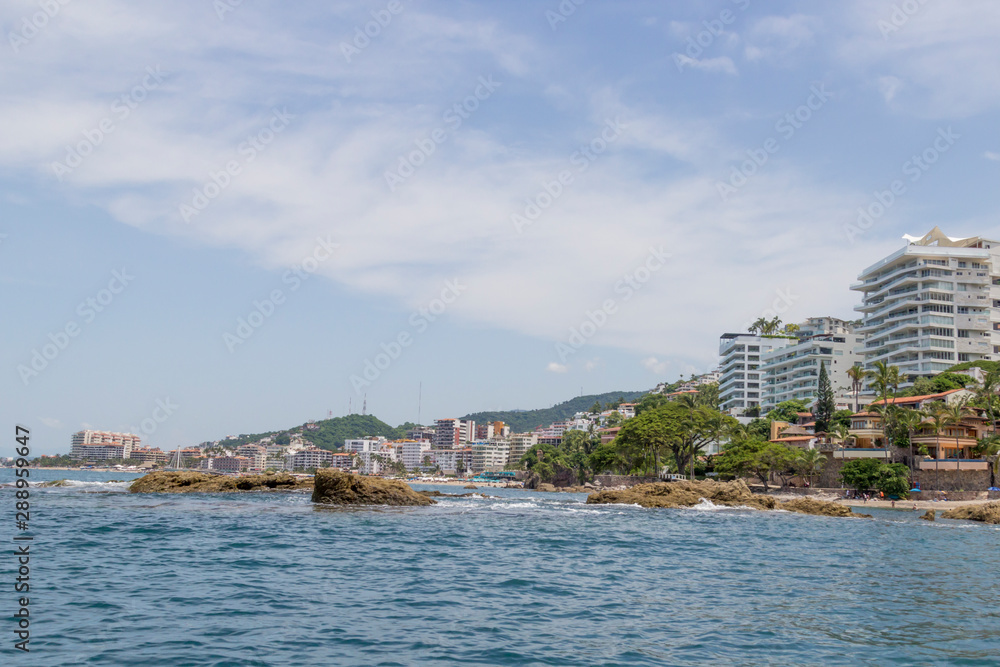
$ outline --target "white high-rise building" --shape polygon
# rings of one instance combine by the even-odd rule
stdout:
[[[129,459],[133,448],[140,447],[141,441],[140,436],[130,433],[110,432],[91,430],[83,430],[72,435],[71,442],[71,458],[78,459],[107,460],[112,459]]]
[[[494,438],[489,440],[472,443],[472,471],[477,473],[484,471],[496,472],[504,470],[508,462],[511,447],[510,442],[502,438]]]
[[[915,376],[930,376],[946,370],[958,362],[1000,359],[1000,242],[977,237],[949,238],[936,227],[921,238],[904,236],[907,245],[864,270],[851,289],[862,293],[863,303],[855,309],[863,314],[863,325],[858,331],[866,336],[864,365],[869,369],[880,360],[897,367],[912,380]]]
[[[747,409],[760,406],[762,398],[762,373],[760,368],[762,355],[786,346],[796,339],[783,335],[775,336],[763,336],[746,333],[726,333],[720,339],[720,365],[719,396],[720,410],[735,415],[742,415]]]
[[[850,390],[851,384],[847,371],[852,367],[863,363],[864,337],[855,333],[852,323],[836,318],[825,317],[810,319],[800,324],[797,333],[799,340],[761,355],[763,387],[761,407],[764,412],[787,400],[802,400],[811,404],[817,399],[820,364],[824,363],[834,395]]]

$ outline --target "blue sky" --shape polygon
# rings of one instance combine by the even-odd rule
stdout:
[[[583,392],[641,389],[715,366],[718,337],[776,308],[786,322],[822,315],[854,317],[851,284],[860,270],[937,224],[952,235],[998,235],[1000,7],[991,2],[581,2],[254,2],[41,3],[10,0],[0,5],[0,279],[3,307],[0,424],[32,426],[37,454],[67,451],[70,434],[80,428],[139,429],[148,443],[166,448],[344,414],[367,395],[369,411],[393,424],[416,419],[420,382],[423,421],[475,411],[547,406]],[[874,213],[871,224],[857,225],[859,206]]]

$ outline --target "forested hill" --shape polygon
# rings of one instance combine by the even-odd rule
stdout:
[[[372,415],[351,414],[346,416],[315,422],[316,430],[309,430],[300,425],[287,429],[255,434],[241,434],[238,439],[222,441],[220,445],[231,449],[249,442],[255,442],[266,436],[274,436],[281,445],[287,443],[290,435],[300,434],[319,448],[333,451],[342,448],[345,440],[361,438],[367,436],[381,436],[391,439],[402,439],[413,424],[407,423],[394,428]],[[549,408],[521,411],[480,412],[468,415],[463,419],[473,419],[478,423],[492,421],[502,421],[510,425],[512,432],[523,432],[532,431],[537,427],[572,418],[575,413],[589,410],[597,400],[604,406],[620,398],[627,402],[635,401],[648,392],[610,392],[602,394],[577,397]]]
[[[478,423],[496,421],[502,421],[511,426],[511,431],[516,433],[533,431],[537,426],[547,426],[554,422],[562,421],[572,418],[575,413],[588,411],[597,400],[603,405],[623,398],[625,402],[632,402],[644,396],[649,391],[639,391],[625,392],[617,391],[596,395],[582,396],[571,399],[550,408],[520,411],[479,412],[467,415],[462,419],[472,419]]]
[[[276,431],[257,434],[243,434],[236,440],[222,441],[221,446],[233,447],[249,442],[254,442],[266,436],[277,436],[279,443],[291,434],[301,433],[306,440],[312,441],[315,446],[332,451],[342,448],[345,440],[361,438],[367,436],[382,436],[392,440],[404,437],[409,424],[405,424],[397,428],[391,426],[372,415],[351,414],[346,416],[314,422],[318,430],[307,430],[303,424],[284,431]]]

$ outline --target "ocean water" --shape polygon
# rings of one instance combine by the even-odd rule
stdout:
[[[329,509],[312,506],[307,494],[129,495],[126,483],[109,482],[135,475],[32,471],[32,481],[71,476],[81,481],[70,487],[32,490],[31,654],[14,654],[12,632],[3,633],[2,665],[859,665],[997,665],[1000,655],[1000,529],[966,522],[922,522],[914,511],[874,511],[875,520],[851,520],[701,506],[682,510],[651,510],[628,506],[586,506],[583,495],[482,489],[497,498],[455,498],[424,508]],[[0,488],[0,535],[8,546],[13,529],[13,490]],[[0,605],[13,609],[11,560],[3,558]],[[0,483],[13,480],[12,470],[0,470]],[[432,487],[461,494],[461,487]]]

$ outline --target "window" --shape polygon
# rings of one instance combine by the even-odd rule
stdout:
[[[967,267],[967,263],[964,261],[959,261],[958,263],[958,267],[961,268],[965,268]]]
[[[969,338],[970,336],[970,332],[969,330],[965,330],[959,329],[958,332],[958,338]]]

